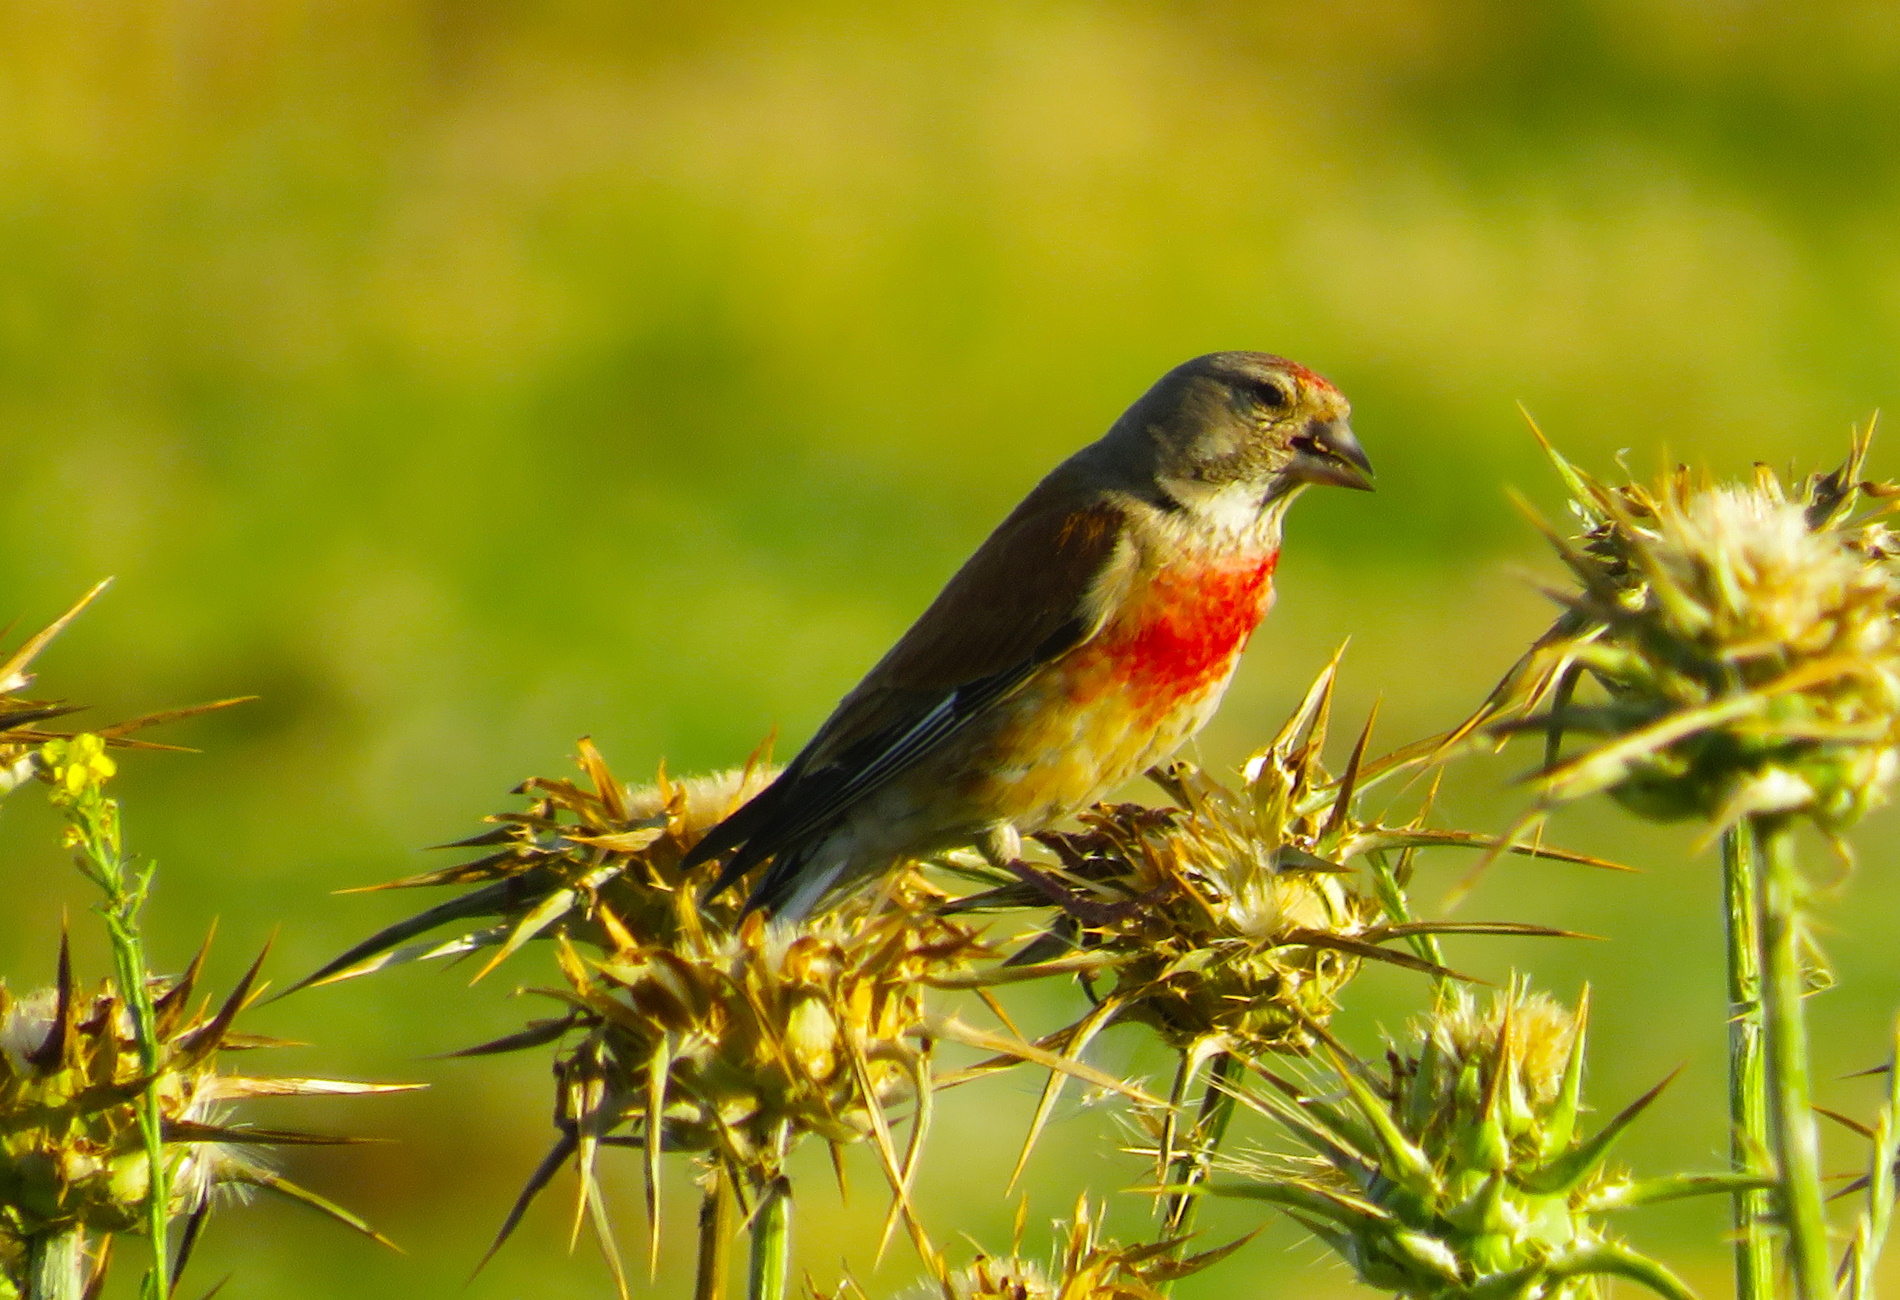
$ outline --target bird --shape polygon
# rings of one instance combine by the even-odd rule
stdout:
[[[705,896],[713,898],[764,864],[743,906],[790,924],[909,860],[969,847],[1003,870],[1020,859],[1022,838],[1077,812],[1168,757],[1212,717],[1248,641],[1270,607],[1286,509],[1310,485],[1372,490],[1372,466],[1349,424],[1350,404],[1330,382],[1296,362],[1262,352],[1230,351],[1199,356],[1165,373],[1107,431],[1052,470],[978,548],[912,626],[847,695],[776,779],[710,829],[684,860],[689,867],[729,855]]]

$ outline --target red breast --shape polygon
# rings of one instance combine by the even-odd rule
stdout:
[[[1237,559],[1179,563],[1154,573],[1096,639],[1075,653],[1065,668],[1071,702],[1080,706],[1110,691],[1124,694],[1139,713],[1164,714],[1177,701],[1194,698],[1225,679],[1270,606],[1277,552]]]

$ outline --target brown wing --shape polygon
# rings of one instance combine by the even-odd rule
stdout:
[[[1099,629],[1124,566],[1122,508],[1099,500],[1075,506],[1075,494],[1053,476],[1038,487],[984,543],[907,633],[844,700],[777,781],[713,830],[691,855],[696,862],[740,846],[721,879],[729,882],[769,855],[781,856],[771,875],[796,865],[798,848],[828,830],[849,808],[945,743],[978,715],[1019,687],[1035,669],[1089,639]],[[772,901],[755,890],[754,904]]]
[[[806,748],[816,766],[909,713],[926,711],[951,690],[1050,660],[1094,635],[1107,602],[1100,588],[1113,573],[1124,520],[1121,508],[1099,500],[1080,509],[1066,509],[1059,498],[1071,496],[1044,482],[991,534],[899,641],[841,703]]]

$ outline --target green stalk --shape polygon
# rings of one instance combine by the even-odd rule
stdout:
[[[87,1276],[84,1232],[77,1227],[39,1234],[26,1239],[26,1300],[82,1300],[86,1290]]]
[[[1376,894],[1389,920],[1398,925],[1415,921],[1404,887],[1411,875],[1411,862],[1415,850],[1407,849],[1401,855],[1396,869],[1388,860],[1385,852],[1372,852],[1367,855]],[[1417,956],[1439,968],[1447,965],[1436,934],[1411,934],[1406,941]],[[1435,983],[1441,990],[1446,984],[1446,976],[1435,976]]]
[[[1729,1019],[1729,1096],[1732,1168],[1739,1174],[1753,1169],[1768,1149],[1767,1092],[1762,1043],[1761,981],[1757,929],[1757,903],[1752,864],[1751,839],[1747,826],[1738,823],[1722,835],[1725,890]],[[1736,1300],[1773,1300],[1775,1277],[1774,1243],[1766,1227],[1770,1206],[1766,1190],[1736,1192],[1733,1211]]]
[[[1223,1051],[1214,1055],[1210,1063],[1199,1110],[1186,1150],[1176,1158],[1168,1178],[1168,1186],[1192,1189],[1206,1180],[1235,1108],[1235,1099],[1228,1085],[1238,1071],[1238,1061],[1231,1052]],[[1201,1197],[1191,1190],[1182,1190],[1171,1197],[1164,1223],[1164,1237],[1180,1237],[1190,1232]]]
[[[54,780],[53,800],[66,814],[78,868],[105,895],[95,909],[102,915],[110,939],[117,985],[129,1012],[146,1086],[134,1102],[148,1166],[146,1221],[155,1261],[140,1289],[145,1300],[163,1300],[170,1293],[168,1232],[170,1191],[165,1159],[161,1104],[155,1083],[160,1066],[160,1048],[140,922],[156,863],[130,864],[123,853],[119,804],[104,794],[104,786],[116,770],[99,737],[82,735],[63,743],[51,742],[44,754]]]
[[[714,1159],[707,1174],[699,1221],[697,1264],[693,1300],[723,1300],[726,1295],[729,1251],[728,1242],[731,1232],[732,1199],[724,1166]]]
[[[170,1191],[165,1158],[160,1101],[156,1087],[149,1083],[136,1102],[140,1132],[147,1156],[149,1185],[146,1201],[146,1222],[154,1254],[154,1264],[144,1279],[143,1294],[153,1300],[163,1300],[168,1293],[169,1253],[168,1234]],[[112,942],[115,970],[131,1016],[142,1069],[148,1080],[154,1080],[160,1067],[156,1018],[146,974],[147,966],[134,908],[127,917],[108,911],[105,918]]]
[[[1788,1265],[1800,1300],[1832,1300],[1834,1293],[1829,1257],[1817,1137],[1813,1118],[1803,999],[1805,990],[1799,950],[1801,881],[1795,860],[1792,827],[1787,818],[1759,816],[1750,819],[1756,844],[1757,884],[1769,1125],[1778,1169],[1778,1199],[1788,1238]]]
[[[755,1210],[750,1231],[750,1248],[748,1300],[783,1300],[787,1292],[790,1262],[791,1199],[789,1181],[781,1175],[762,1189],[760,1202]]]

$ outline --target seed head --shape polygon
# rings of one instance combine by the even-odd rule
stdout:
[[[784,1159],[799,1141],[813,1135],[835,1148],[871,1141],[894,1191],[893,1224],[900,1215],[925,1245],[907,1200],[931,1106],[933,1022],[924,998],[930,986],[991,955],[967,924],[937,914],[944,897],[910,874],[897,877],[884,892],[793,924],[741,913],[738,900],[704,898],[717,864],[682,870],[684,851],[770,774],[736,773],[624,794],[601,766],[591,793],[555,781],[529,783],[545,802],[529,819],[508,819],[505,850],[475,866],[503,877],[475,892],[514,886],[497,942],[503,957],[537,927],[554,931],[566,987],[552,992],[568,1010],[463,1056],[556,1045],[557,1143],[504,1224],[495,1244],[501,1246],[556,1167],[574,1162],[604,1250],[624,1292],[626,1281],[606,1221],[594,1165],[602,1146],[639,1146],[645,1156],[650,1251],[658,1251],[658,1164],[664,1151],[689,1152],[722,1171],[742,1196],[761,1196],[784,1183]],[[900,1154],[887,1111],[901,1103],[911,1107],[911,1136]],[[339,962],[361,962],[348,975],[380,964],[361,946]],[[387,931],[370,942],[387,946],[400,937]]]
[[[714,825],[770,781],[775,771],[759,754],[743,768],[685,780],[669,779],[663,768],[651,785],[631,789],[615,777],[589,740],[581,739],[578,760],[588,783],[532,777],[515,791],[532,797],[527,811],[492,815],[495,830],[442,847],[484,849],[477,859],[370,888],[472,886],[458,897],[386,927],[332,960],[294,987],[337,982],[409,962],[488,954],[474,977],[479,980],[532,939],[559,936],[602,952],[624,949],[633,937],[662,946],[681,936],[681,917],[713,930],[737,925],[741,900],[728,893],[712,900],[703,897],[712,877],[708,868],[689,874],[680,866],[685,853]],[[422,937],[445,926],[457,927],[448,937]]]
[[[1298,826],[1260,826],[1254,786],[1231,792],[1184,762],[1166,775],[1187,808],[1154,810],[1133,805],[1109,805],[1082,816],[1086,831],[1045,836],[1069,873],[1116,899],[1082,921],[1087,948],[1112,959],[1113,999],[1125,1008],[1121,1017],[1149,1024],[1177,1050],[1216,1036],[1256,1051],[1310,1044],[1309,1027],[1331,1019],[1335,994],[1358,972],[1365,935],[1378,919],[1378,904],[1354,887],[1352,877],[1298,845]]]

